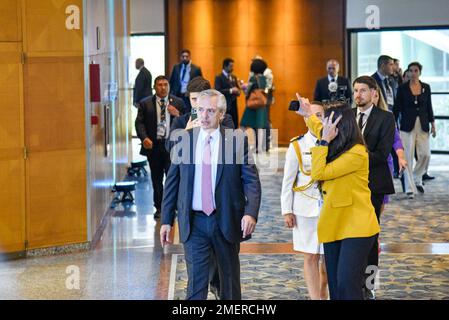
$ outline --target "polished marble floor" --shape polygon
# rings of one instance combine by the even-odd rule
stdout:
[[[178,243],[162,250],[158,238],[158,222],[153,219],[152,188],[148,178],[136,178],[139,182],[135,195],[135,204],[128,207],[118,206],[113,211],[101,239],[91,251],[78,253],[0,262],[0,299],[183,299],[186,280],[185,267],[182,246]],[[378,299],[449,299],[449,204],[447,188],[449,180],[449,156],[436,155],[432,157],[430,172],[436,179],[426,184],[426,193],[408,201],[401,192],[393,197],[382,217],[382,246]],[[302,273],[302,256],[292,251],[290,231],[283,226],[283,221],[279,211],[279,198],[285,148],[270,154],[275,167],[261,166],[261,178],[263,189],[263,200],[258,225],[251,241],[242,245],[241,254],[243,299],[307,299],[306,290]],[[396,189],[400,191],[399,183],[395,181]]]

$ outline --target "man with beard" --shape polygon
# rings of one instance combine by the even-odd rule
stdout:
[[[369,188],[371,191],[371,200],[375,210],[376,215],[380,225],[380,213],[385,194],[394,194],[395,192],[392,177],[387,160],[393,146],[395,129],[395,122],[393,114],[390,112],[382,110],[373,104],[373,99],[377,86],[374,78],[367,76],[361,76],[355,80],[353,84],[354,90],[354,99],[357,109],[355,109],[357,123],[363,135],[369,154]],[[378,266],[378,240],[377,238],[368,258],[368,266]],[[374,279],[372,284],[364,284],[366,297],[369,299],[374,299]]]

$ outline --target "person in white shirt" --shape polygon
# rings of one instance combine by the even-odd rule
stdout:
[[[292,139],[287,152],[281,194],[281,203],[282,213],[286,226],[292,229],[293,237],[293,250],[304,253],[304,275],[310,298],[314,300],[327,299],[328,295],[327,290],[327,277],[324,262],[320,262],[320,257],[323,253],[323,246],[318,242],[317,227],[320,211],[320,207],[321,197],[318,182],[312,180],[310,176],[311,164],[311,155],[310,148],[315,147],[318,140],[309,130],[304,136],[300,136]],[[313,113],[320,117],[325,113],[322,104],[318,102],[313,102],[311,106]]]

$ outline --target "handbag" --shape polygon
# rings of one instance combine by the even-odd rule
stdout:
[[[247,101],[247,107],[250,109],[256,110],[265,107],[267,104],[267,98],[263,90],[261,89],[254,89],[250,94]]]

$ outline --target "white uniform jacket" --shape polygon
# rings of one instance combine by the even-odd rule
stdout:
[[[305,175],[299,168],[299,162],[293,144],[299,142],[304,170],[310,172],[311,170],[311,155],[310,148],[316,146],[317,138],[315,137],[308,131],[304,136],[293,140],[290,144],[286,154],[286,159],[284,169],[284,174],[281,193],[281,205],[282,215],[289,213],[293,213],[298,216],[307,217],[318,217],[320,212],[319,203],[321,196],[316,182],[310,187],[304,191],[300,192],[292,191],[296,180],[296,186],[302,186],[308,184],[311,180],[310,175]]]

